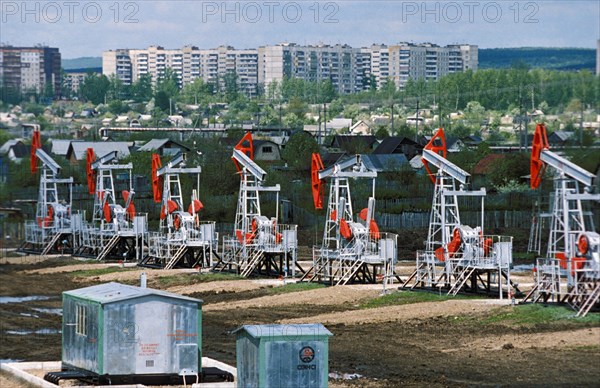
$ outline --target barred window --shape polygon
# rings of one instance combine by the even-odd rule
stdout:
[[[76,334],[87,336],[87,310],[86,306],[82,305],[77,305],[76,308]]]

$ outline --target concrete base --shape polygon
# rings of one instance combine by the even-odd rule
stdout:
[[[50,362],[26,362],[4,363],[0,363],[0,369],[7,372],[36,386],[46,388],[55,388],[59,386],[46,381],[42,378],[32,374],[28,371],[36,370],[46,372],[61,371],[61,361],[52,361]],[[206,367],[216,367],[232,374],[237,381],[237,368],[207,357],[202,357],[202,365]],[[202,388],[234,388],[238,385],[234,382],[230,382],[198,384],[192,384],[191,387]],[[96,386],[100,388],[104,387],[133,388],[138,388],[147,387],[146,385],[138,384],[136,385],[124,385]],[[91,386],[74,386],[71,388],[88,388]]]

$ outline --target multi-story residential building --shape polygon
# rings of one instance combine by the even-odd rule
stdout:
[[[251,96],[257,93],[259,85],[267,89],[273,81],[281,82],[285,77],[298,78],[313,82],[329,80],[337,91],[343,94],[356,92],[373,87],[380,88],[389,78],[401,89],[409,79],[435,80],[445,75],[470,69],[477,70],[478,50],[474,45],[451,45],[443,47],[427,43],[423,44],[401,43],[394,45],[377,44],[363,48],[353,48],[347,45],[314,45],[304,46],[291,43],[263,46],[256,49],[238,50],[226,45],[213,49],[200,49],[194,46],[186,46],[180,49],[169,50],[159,46],[152,46],[146,49],[126,49],[103,52],[103,73],[108,76],[113,74],[127,84],[137,81],[143,75],[150,75],[154,83],[162,76],[168,67],[175,71],[181,87],[199,77],[223,90],[227,74],[235,74],[239,90]]]
[[[367,48],[360,50],[368,56],[368,62],[364,64],[368,72],[370,78],[370,82],[374,82],[376,87],[379,89],[390,76],[390,69],[389,46],[382,44],[374,44]]]
[[[224,87],[224,78],[230,74],[236,74],[239,90],[251,96],[257,93],[257,49],[237,50],[229,46],[223,46],[213,49],[200,49],[194,46],[186,46],[180,49],[165,49],[160,46],[152,46],[146,49],[126,49],[106,51],[103,54],[103,74],[108,76],[115,75],[127,85],[138,80],[144,75],[150,75],[154,83],[163,75],[168,67],[176,74],[181,87],[191,82],[197,78],[202,78],[205,82],[218,84],[220,88]]]
[[[26,92],[43,93],[48,84],[52,85],[53,90],[55,97],[59,97],[61,90],[61,55],[58,48],[44,47],[46,46],[26,47],[0,46],[0,82],[3,86],[23,93]]]
[[[478,64],[478,50],[477,46],[471,45],[451,45],[443,47],[428,43],[420,44],[400,43],[398,44],[389,46],[390,64],[389,77],[393,80],[397,87],[402,88],[409,79],[415,79],[436,80],[443,76],[453,73],[465,71],[470,69],[476,71]]]
[[[67,89],[71,91],[76,94],[79,90],[85,79],[85,77],[89,74],[88,72],[74,71],[65,71],[63,83]]]
[[[274,81],[280,82],[285,78],[298,78],[314,82],[330,80],[339,93],[352,93],[363,89],[365,73],[363,66],[364,56],[359,49],[344,45],[334,45],[302,46],[291,43],[283,43],[279,45],[258,47],[258,82],[266,88]]]

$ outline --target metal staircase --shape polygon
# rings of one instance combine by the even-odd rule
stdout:
[[[184,256],[187,251],[188,246],[184,245],[181,245],[171,258],[164,268],[165,269],[173,269],[173,268],[178,261]]]
[[[249,255],[249,259],[245,263],[241,265],[240,272],[241,277],[248,277],[253,271],[260,262],[264,256],[264,251],[260,250],[255,250]]]
[[[600,301],[600,283],[599,281],[593,291],[589,294],[582,304],[577,313],[575,317],[585,317],[590,310],[596,302]]]
[[[57,234],[53,235],[49,242],[45,245],[41,253],[42,256],[47,255],[55,244],[57,243],[61,235],[60,233],[55,233]]]
[[[448,292],[447,295],[450,295],[455,296],[462,288],[473,273],[475,272],[476,268],[474,267],[464,267],[457,277],[455,283],[454,281],[453,285]]]
[[[353,261],[352,265],[348,268],[344,272],[342,276],[337,282],[335,285],[345,285],[354,277],[357,272],[362,266],[364,263],[364,261],[360,259]]]
[[[97,258],[98,261],[105,259],[113,248],[116,246],[120,238],[119,234],[114,234],[104,246],[98,255]]]

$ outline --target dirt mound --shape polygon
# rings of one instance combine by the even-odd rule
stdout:
[[[432,302],[404,305],[393,306],[347,311],[342,314],[338,313],[329,313],[303,318],[299,318],[286,320],[282,320],[281,323],[304,323],[319,322],[325,324],[336,324],[357,325],[371,323],[389,322],[438,317],[465,315],[491,310],[498,307],[498,303],[506,304],[506,301],[484,300],[449,300],[441,302]]]
[[[71,272],[92,270],[97,269],[101,269],[111,267],[117,267],[119,264],[99,263],[89,263],[85,264],[78,264],[55,267],[44,268],[32,270],[28,270],[22,271],[26,274],[47,274],[62,273]]]
[[[500,335],[489,335],[484,338],[480,338],[463,344],[457,348],[444,350],[442,351],[451,352],[469,350],[492,350],[550,348],[559,348],[596,345],[600,345],[600,327],[595,327],[569,331],[564,331],[544,333],[520,333]]]
[[[263,283],[247,280],[235,280],[231,281],[217,281],[205,283],[199,283],[191,285],[184,285],[167,288],[166,291],[183,295],[187,295],[195,293],[210,292],[216,293],[225,292],[231,292],[235,293],[239,292],[250,291],[266,287],[267,286]]]
[[[372,298],[378,295],[381,289],[379,285],[376,289],[372,286],[342,286],[322,288],[313,290],[266,296],[253,299],[234,302],[222,303],[217,303],[205,306],[204,311],[210,311],[243,309],[257,307],[295,305],[336,305],[345,304],[352,305],[366,299]]]

